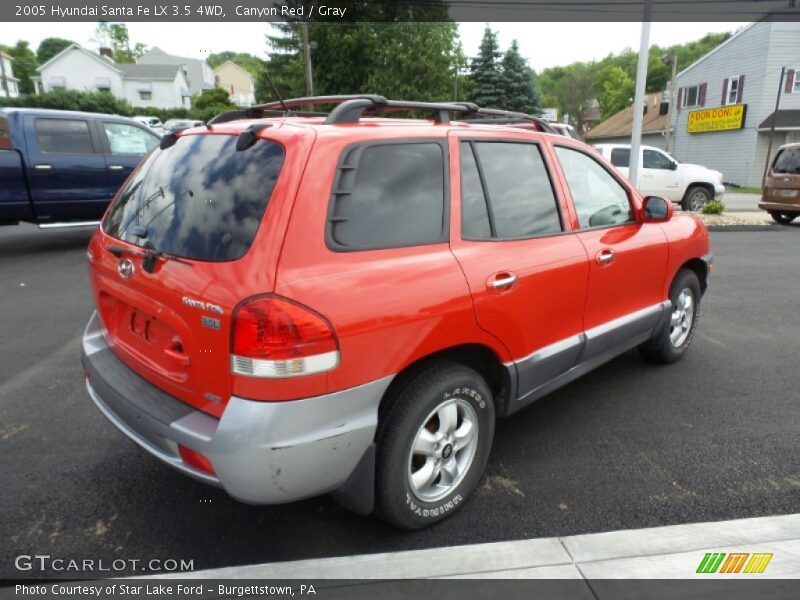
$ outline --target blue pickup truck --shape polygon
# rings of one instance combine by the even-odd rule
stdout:
[[[143,156],[159,143],[159,137],[154,132],[130,119],[111,115],[39,109],[0,108],[0,225],[16,224],[21,221],[34,223],[44,228],[83,225],[99,220],[116,192]]]

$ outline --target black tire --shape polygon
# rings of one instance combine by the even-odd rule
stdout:
[[[712,198],[711,192],[706,188],[702,186],[691,186],[687,191],[681,203],[681,206],[684,211],[700,211]]]
[[[797,218],[798,214],[793,212],[770,211],[770,215],[775,222],[782,224],[789,224]]]
[[[490,453],[494,433],[495,413],[493,396],[484,379],[474,370],[455,362],[435,364],[419,372],[395,390],[388,409],[382,417],[377,439],[376,490],[376,511],[379,516],[398,527],[405,529],[417,529],[431,525],[442,520],[456,512],[470,496],[478,485]],[[458,448],[459,441],[447,442],[452,437],[445,437],[437,444],[439,465],[464,460],[463,474],[452,478],[452,490],[444,479],[451,470],[440,467],[439,475],[432,478],[430,501],[412,486],[412,474],[425,469],[432,473],[437,468],[428,464],[436,461],[435,454],[412,454],[412,449],[419,436],[442,436],[444,421],[452,419],[449,412],[440,420],[434,410],[445,405],[441,410],[450,411],[450,405],[456,406],[456,431],[464,431],[467,420],[477,427],[473,448]],[[433,497],[436,491],[445,495],[441,497]],[[471,459],[466,462],[467,451],[471,452]]]
[[[697,275],[692,270],[682,269],[677,274],[671,286],[669,296],[672,306],[666,323],[653,338],[639,347],[641,355],[650,361],[667,364],[676,362],[681,359],[692,342],[698,321],[701,290]],[[691,293],[692,303],[691,311],[683,310],[681,296],[685,293]],[[684,327],[685,321],[681,320],[679,325],[675,325],[673,321],[680,313],[690,313],[691,320],[688,324],[688,328]]]

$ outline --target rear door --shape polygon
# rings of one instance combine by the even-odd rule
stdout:
[[[589,268],[586,253],[577,236],[565,230],[563,212],[556,195],[546,154],[541,145],[523,136],[505,139],[451,133],[452,172],[462,174],[453,205],[451,247],[466,277],[472,295],[478,324],[502,341],[508,349],[518,369],[518,396],[524,396],[574,365],[579,355]]]
[[[107,170],[101,147],[101,141],[88,117],[54,115],[26,115],[24,119],[27,151],[27,173],[34,209],[39,220],[51,221],[100,218],[109,200]]]
[[[588,293],[586,297],[585,324],[587,343],[584,359],[588,360],[649,331],[655,326],[660,315],[668,257],[667,238],[658,224],[638,223],[635,216],[635,206],[629,189],[609,170],[589,152],[579,147],[554,144],[555,154],[577,217],[579,232],[577,237],[585,248],[589,258]]]
[[[283,198],[278,180],[284,162],[285,150],[279,143],[261,139],[245,151],[236,151],[236,135],[184,135],[170,148],[154,151],[124,186],[102,223],[103,245],[90,248],[94,256],[93,281],[96,304],[114,352],[135,371],[159,387],[202,410],[219,415],[231,394],[230,353],[230,317],[237,303],[253,293],[271,293],[273,284],[264,277],[269,270],[263,247],[250,251],[273,196]],[[141,254],[148,249],[176,257],[149,262]],[[259,260],[257,268],[247,271],[246,260]]]
[[[123,182],[128,178],[143,156],[159,143],[160,138],[152,132],[141,126],[135,124],[112,120],[99,120],[98,124],[103,144],[103,152],[108,173],[108,197],[113,197],[119,189]]]

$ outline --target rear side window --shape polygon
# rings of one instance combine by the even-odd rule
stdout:
[[[430,244],[447,241],[446,205],[445,150],[439,142],[405,142],[354,146],[346,150],[339,167],[330,204],[326,235],[328,247],[339,251],[376,249]]]
[[[88,122],[84,120],[70,119],[56,119],[36,118],[35,123],[35,131],[39,149],[44,153],[67,154],[90,154],[94,153]]]
[[[773,165],[773,172],[777,173],[796,174],[800,174],[800,147],[798,148],[787,148],[783,150],[777,155]]]
[[[104,231],[110,235],[137,245],[191,259],[211,261],[228,261],[238,259],[248,251],[265,212],[284,160],[284,150],[280,145],[263,139],[247,150],[236,151],[237,137],[225,135],[192,135],[179,138],[175,145],[164,150],[155,149],[127,183],[110,210],[103,224]]]
[[[112,155],[143,155],[150,151],[158,142],[157,136],[147,132],[140,128],[129,124],[108,122],[102,122],[109,144],[110,151]]]
[[[621,167],[629,167],[630,159],[630,150],[623,148],[614,148],[611,150],[610,161],[614,166]]]
[[[462,183],[462,234],[465,238],[480,239],[513,239],[534,237],[562,232],[562,227],[554,192],[538,145],[527,143],[497,142],[473,142],[461,143]]]

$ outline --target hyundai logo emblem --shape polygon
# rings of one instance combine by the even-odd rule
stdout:
[[[128,280],[133,276],[135,269],[133,262],[129,259],[123,259],[118,265],[118,272],[122,278]]]

